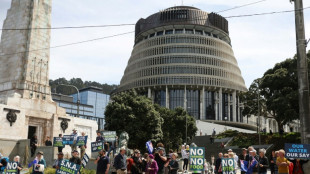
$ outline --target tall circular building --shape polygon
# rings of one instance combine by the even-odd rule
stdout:
[[[178,107],[182,107],[197,119],[206,120],[222,120],[242,122],[242,119],[239,101],[239,93],[247,90],[231,46],[231,42],[228,30],[228,21],[218,14],[205,12],[193,7],[183,6],[178,6],[163,10],[137,22],[135,28],[135,45],[117,92],[135,89],[140,93],[146,95],[153,100],[153,102],[171,109]]]

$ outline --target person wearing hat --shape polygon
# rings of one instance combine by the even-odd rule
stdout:
[[[106,151],[104,149],[99,152],[99,156],[97,158],[94,163],[98,165],[97,166],[96,174],[108,174],[110,166],[110,162],[108,157],[106,155]]]
[[[251,165],[252,164],[254,160],[252,159],[255,159],[258,163],[259,159],[259,155],[258,157],[257,152],[253,147],[253,149],[251,152],[250,150],[251,160],[249,163]],[[254,166],[252,171],[254,172],[251,174],[258,174],[258,164]]]
[[[60,168],[61,161],[63,160],[64,156],[63,152],[60,152],[56,155],[58,155],[58,158],[54,161],[53,168],[58,169]]]
[[[168,166],[169,170],[169,174],[176,174],[178,173],[179,165],[179,164],[176,160],[178,156],[178,154],[176,153],[172,153],[171,161],[170,161]]]
[[[157,174],[158,172],[158,168],[159,170],[156,160],[154,160],[154,156],[151,154],[149,155],[148,156],[147,164],[146,173],[151,174]]]
[[[115,157],[114,162],[114,167],[116,168],[117,174],[125,174],[127,169],[127,156],[125,155],[126,151],[126,150],[123,146],[121,149],[120,147],[120,151],[119,154]]]
[[[44,174],[44,170],[46,166],[46,162],[43,157],[43,152],[41,151],[39,151],[36,156],[36,160],[35,158],[36,162],[33,165],[33,167],[32,174]]]
[[[72,153],[72,157],[68,160],[71,162],[76,164],[81,165],[81,159],[79,157],[79,152],[76,150],[75,149]]]
[[[239,156],[239,160],[238,163],[240,167],[241,165],[241,160],[245,161],[247,156],[247,149],[246,148],[242,148],[242,152]],[[241,174],[246,174],[246,172],[242,171],[241,170]]]
[[[142,159],[140,153],[140,151],[139,150],[135,150],[134,153],[133,157],[132,155],[133,163],[131,169],[132,174],[141,174],[143,170],[142,167]]]
[[[72,151],[77,150],[76,141],[77,141],[78,133],[77,135],[77,130],[74,128],[72,131],[74,132],[70,135],[74,137],[73,142],[73,144],[71,146],[71,151],[74,152]]]

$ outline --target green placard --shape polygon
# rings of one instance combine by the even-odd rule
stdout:
[[[56,147],[63,147],[64,146],[63,143],[63,138],[61,137],[54,137],[53,146]]]
[[[234,158],[223,158],[222,161],[222,173],[225,174],[235,174],[235,162]]]
[[[200,172],[204,170],[205,149],[204,147],[203,147],[190,147],[190,170],[194,172],[192,173],[202,173]]]

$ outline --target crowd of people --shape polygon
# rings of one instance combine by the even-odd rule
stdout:
[[[272,154],[270,158],[266,157],[266,149],[259,149],[258,154],[252,145],[247,149],[243,147],[242,152],[238,157],[230,148],[226,153],[219,153],[217,159],[215,163],[214,173],[219,174],[223,174],[222,165],[222,158],[233,158],[235,163],[235,172],[239,167],[242,174],[267,174],[267,171],[270,170],[272,174],[304,174],[303,165],[306,161],[298,159],[289,159],[285,158],[285,151],[282,149],[278,151],[272,151]]]

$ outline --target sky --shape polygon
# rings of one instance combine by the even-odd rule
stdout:
[[[252,83],[254,79],[261,77],[265,71],[273,67],[276,63],[292,57],[296,54],[295,27],[294,12],[269,15],[249,17],[232,18],[228,18],[229,26],[229,31],[235,56],[237,60],[247,87]],[[119,84],[122,77],[132,50],[134,42],[134,33],[125,35],[72,46],[51,49],[50,62],[50,79],[56,79],[62,77],[69,79],[75,77],[83,80],[94,81],[111,84]],[[173,6],[182,4],[182,0],[86,0],[52,0],[52,27],[96,25],[125,24],[134,24],[141,18],[145,18],[152,14]],[[134,31],[134,26],[124,26],[122,27],[92,28],[84,29],[73,29],[51,30],[51,46],[55,46],[70,43]],[[257,13],[288,10],[293,10],[295,5],[286,0],[267,0],[257,4],[220,13],[224,17]],[[183,0],[183,5],[193,6],[207,12],[215,12],[258,1],[259,0]],[[6,16],[6,12],[10,7],[11,0],[0,0],[0,23],[3,23]],[[310,38],[310,8],[304,11],[306,34],[306,38]],[[310,7],[310,0],[304,0],[304,7]],[[310,50],[310,43],[307,49]]]

